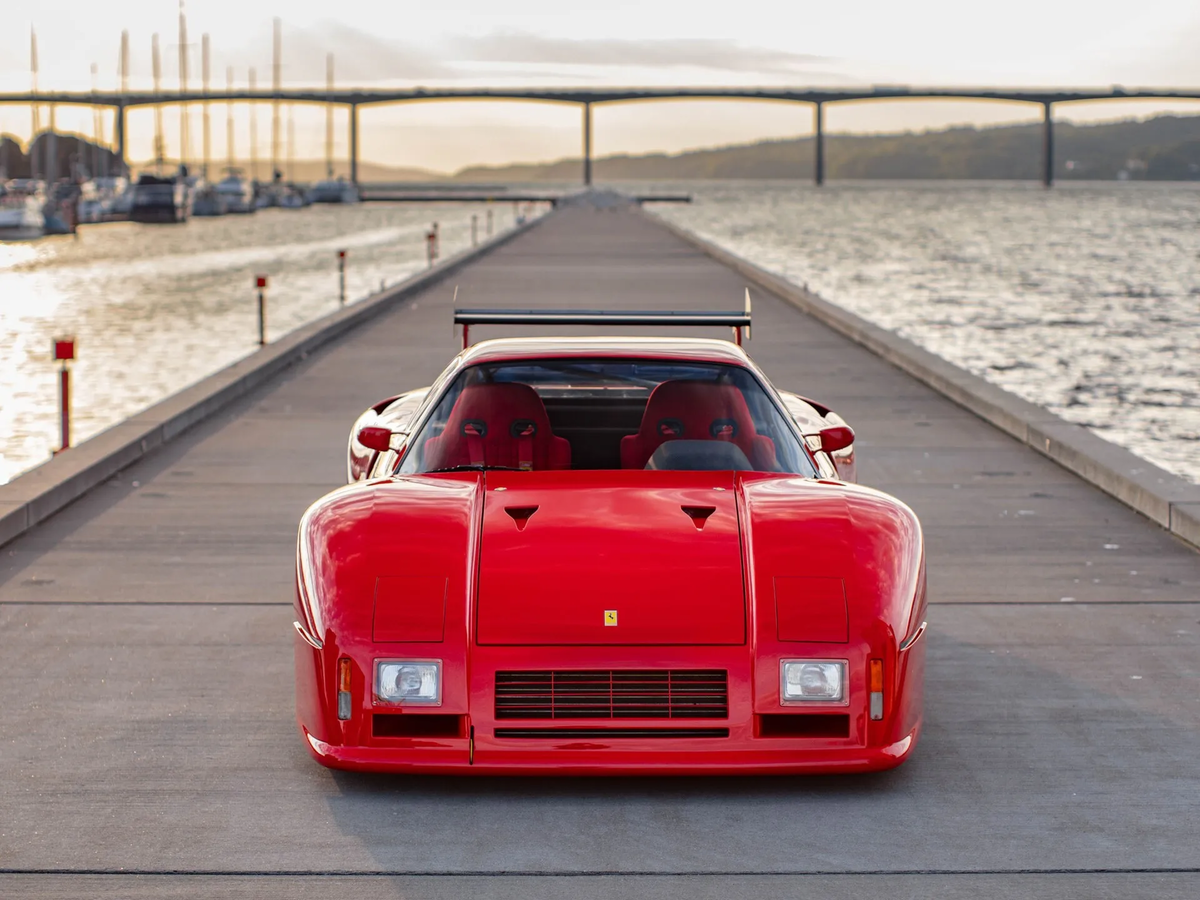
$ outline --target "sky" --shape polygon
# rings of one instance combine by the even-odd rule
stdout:
[[[332,4],[325,0],[188,0],[186,7],[191,85],[199,84],[201,34],[210,34],[214,88],[224,87],[229,66],[240,86],[255,66],[260,87],[270,83],[273,16],[283,20],[283,79],[284,87],[322,85],[326,53],[333,53],[338,86],[843,86],[880,85],[965,86],[1200,87],[1200,5],[1194,0],[1010,0],[1005,4],[976,4],[953,0],[862,0],[843,4],[805,0],[740,0],[736,3],[623,0],[565,3],[560,0],[441,0],[431,3],[361,0]],[[173,0],[110,0],[102,4],[63,0],[7,1],[0,33],[0,92],[29,90],[29,29],[37,29],[41,89],[88,90],[96,63],[100,87],[116,86],[121,29],[129,29],[132,50],[131,87],[151,88],[151,34],[160,34],[165,88],[179,86],[178,4]],[[448,172],[470,164],[548,160],[580,153],[579,108],[543,103],[413,103],[366,109],[360,114],[363,159]],[[596,154],[664,152],[812,133],[812,107],[797,104],[683,101],[602,106],[593,113]],[[1017,104],[947,101],[835,103],[825,114],[829,131],[873,132],[1034,121],[1041,110]],[[1170,111],[1200,114],[1200,103],[1144,102],[1078,104],[1056,107],[1058,118],[1093,122]],[[325,112],[301,106],[295,114],[296,156],[310,159],[324,156]],[[131,113],[131,157],[146,160],[153,152],[153,114]],[[29,108],[0,105],[0,130],[27,139],[31,122]],[[92,134],[92,111],[63,108],[57,112],[58,128]],[[234,118],[235,149],[242,158],[249,154],[249,111],[243,107]],[[258,113],[258,155],[270,155],[271,113],[265,105]],[[226,152],[225,111],[213,107],[213,155]],[[167,154],[177,155],[180,143],[178,114],[165,115]],[[348,143],[345,112],[337,114],[335,154],[344,157]],[[199,137],[191,138],[192,155],[199,153]],[[199,136],[198,111],[189,129]],[[111,118],[100,126],[111,137]]]

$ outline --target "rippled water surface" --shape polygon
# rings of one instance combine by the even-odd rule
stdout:
[[[378,288],[382,279],[391,284],[425,267],[425,233],[432,221],[439,221],[443,257],[470,245],[471,214],[478,215],[480,238],[486,230],[486,208],[480,204],[371,204],[356,206],[316,206],[300,211],[264,210],[254,215],[201,219],[171,226],[118,223],[80,228],[79,236],[0,244],[0,483],[45,460],[58,443],[57,374],[50,355],[53,335],[75,334],[79,359],[73,365],[73,439],[82,440],[258,349],[257,310],[253,279],[257,273],[268,274],[268,339],[273,339],[338,307],[337,250],[348,250],[347,297],[352,301]],[[493,205],[496,230],[512,226],[511,204]]]
[[[1118,444],[1194,482],[1200,482],[1200,184],[1063,184],[1051,190],[1016,184],[834,184],[820,189],[798,184],[728,184],[687,186],[696,198],[691,206],[658,206],[659,214],[917,343],[951,361]]]

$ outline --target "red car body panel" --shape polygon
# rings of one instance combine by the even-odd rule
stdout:
[[[920,729],[924,641],[899,646],[918,629],[924,610],[923,552],[919,525],[908,508],[881,493],[837,483],[762,473],[580,471],[406,476],[343,488],[314,505],[301,525],[296,648],[298,721],[312,755],[324,765],[346,769],[492,773],[786,773],[879,770],[900,764],[911,751]],[[497,671],[642,669],[724,670],[727,674],[728,716],[633,722],[646,733],[610,738],[627,720],[501,720],[495,705]],[[373,637],[379,584],[390,577],[444,580],[444,594],[423,590],[424,603],[444,603],[442,641],[378,641]],[[442,661],[442,703],[435,708],[381,708],[372,696],[372,664],[377,657]],[[839,579],[844,586],[845,640],[831,642],[828,632],[781,636],[779,604],[795,601],[795,586],[776,592],[789,579],[813,579],[824,589]],[[801,710],[780,703],[779,663],[788,658],[843,659],[849,662],[849,695],[846,704],[816,704]],[[870,658],[884,660],[884,715],[879,721],[869,719],[867,673]],[[353,707],[349,721],[337,719],[335,671],[340,658],[351,659]],[[537,506],[522,525],[506,509]],[[713,507],[701,524],[682,507]],[[603,624],[610,608],[621,616],[613,628]],[[539,565],[513,563],[533,552]],[[424,730],[414,722],[420,716],[437,727]],[[511,734],[533,728],[535,738]]]

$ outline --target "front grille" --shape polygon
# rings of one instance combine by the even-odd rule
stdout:
[[[553,670],[496,672],[495,719],[663,719],[728,718],[727,672],[723,670]]]

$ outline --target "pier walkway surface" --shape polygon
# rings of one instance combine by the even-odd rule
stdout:
[[[345,336],[0,550],[0,897],[512,897],[1013,897],[1200,897],[1200,555],[1152,523],[776,298],[757,292],[751,353],[778,385],[828,402],[857,428],[861,481],[894,493],[920,513],[927,535],[931,592],[926,729],[915,757],[897,771],[868,777],[593,779],[390,777],[334,773],[309,760],[293,721],[291,606],[295,529],[306,505],[343,481],[346,432],[359,411],[390,393],[428,383],[459,348],[450,326],[451,284],[446,282]],[[566,207],[457,275],[460,305],[738,309],[745,281],[630,208]]]

